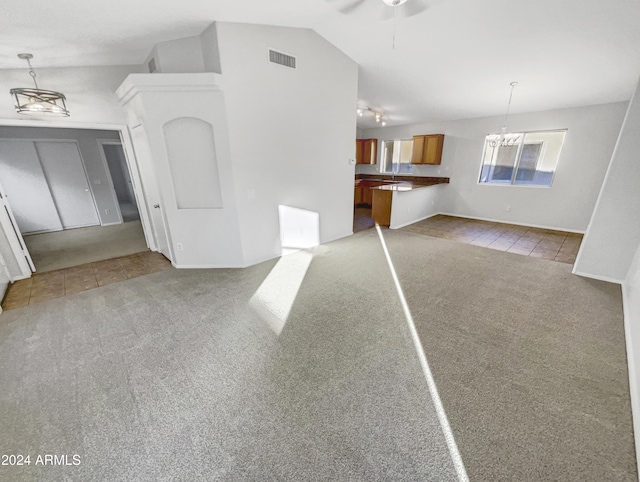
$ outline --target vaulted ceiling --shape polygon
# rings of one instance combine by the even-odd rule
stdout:
[[[392,7],[385,7],[381,0],[113,0],[106,2],[79,0],[59,0],[51,3],[38,0],[2,0],[0,7],[0,63],[3,68],[17,68],[26,66],[15,55],[20,52],[33,52],[35,67],[141,64],[155,43],[198,34],[214,21],[255,23],[313,29],[360,64],[359,98],[362,105],[386,111],[388,126],[504,114],[511,81],[518,81],[511,112],[534,111],[629,100],[640,75],[640,2],[636,0],[481,0],[407,0],[425,9],[411,17],[393,16]],[[361,128],[376,125],[369,116],[359,120]]]

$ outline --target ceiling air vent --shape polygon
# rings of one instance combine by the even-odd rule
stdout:
[[[295,69],[296,67],[296,57],[291,56],[271,49],[269,49],[269,62],[274,63]]]

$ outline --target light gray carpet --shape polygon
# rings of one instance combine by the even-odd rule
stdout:
[[[142,252],[148,250],[140,220],[115,225],[80,228],[25,236],[25,242],[38,272],[44,272],[72,267],[84,264]]]
[[[119,206],[124,223],[140,220],[140,216],[139,211],[136,205],[130,202],[124,201],[119,201]]]
[[[170,270],[0,314],[0,453],[79,454],[83,463],[76,467],[0,467],[0,480],[455,480],[453,466],[375,230],[369,230],[316,249],[279,337],[249,302],[271,271],[278,274],[278,259],[244,270]],[[566,265],[385,229],[385,235],[471,480],[632,480],[636,478],[619,288],[570,276]],[[296,269],[296,258],[289,257],[286,274]],[[299,264],[304,270],[306,253],[298,253]]]

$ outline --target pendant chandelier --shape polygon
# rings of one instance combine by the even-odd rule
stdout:
[[[36,74],[33,69],[30,61],[34,55],[27,53],[18,54],[19,58],[27,61],[29,68],[29,74],[33,80],[35,88],[15,88],[10,90],[10,94],[14,97],[16,111],[21,114],[34,115],[46,115],[69,116],[70,114],[66,106],[66,99],[64,95],[58,92],[40,89],[36,80]]]
[[[510,147],[516,145],[520,136],[516,134],[516,135],[507,133],[507,126],[511,103],[514,89],[519,83],[514,81],[510,83],[511,89],[504,122],[500,135],[494,138],[489,141],[489,146],[493,148],[500,146],[501,147]]]

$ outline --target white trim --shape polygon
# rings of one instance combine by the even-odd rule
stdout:
[[[448,216],[459,217],[467,219],[472,219],[493,222],[504,224],[509,224],[528,227],[558,231],[569,232],[579,234],[584,234],[584,230],[579,230],[563,228],[542,225],[522,223],[513,221],[497,220],[498,219],[479,217],[472,216],[443,212],[438,213],[439,214]]]
[[[116,224],[122,224],[124,221],[121,212],[119,203],[113,182],[111,173],[103,146],[106,145],[120,145],[122,148],[122,142],[110,139],[96,139],[101,160],[102,160],[103,166],[106,172],[113,200],[116,207],[116,211],[119,222],[103,223],[101,218],[101,226],[104,226]],[[100,212],[99,214],[100,219],[102,214]]]
[[[139,168],[138,161],[132,139],[130,130],[128,127],[120,131],[120,136],[130,176],[133,184],[134,194],[136,195],[137,205],[147,245],[151,251],[159,252],[158,243],[155,237],[156,233],[152,226],[151,215],[147,202],[146,195]]]
[[[612,283],[623,285],[623,281],[618,279],[587,273],[576,270],[574,263],[574,267],[571,273],[579,276]]]
[[[6,197],[6,195],[0,183],[0,193],[2,193],[2,198],[0,201],[0,207],[3,211],[0,215],[0,229],[2,229],[9,243],[10,248],[18,265],[23,278],[16,277],[11,280],[29,278],[36,269],[25,242],[10,205]]]
[[[430,218],[442,213],[434,213],[429,215],[428,215],[418,219],[396,226],[389,226],[389,229],[399,229],[410,225]]]
[[[220,74],[210,73],[191,73],[187,74],[183,73],[134,73],[128,75],[116,91],[120,103],[123,107],[127,103],[136,95],[141,92],[162,92],[211,91],[221,91],[216,82]]]
[[[320,242],[320,245],[322,245],[348,237],[354,234],[352,230],[351,233],[349,233],[342,235],[337,236]]]
[[[56,229],[58,228],[54,229],[51,229],[35,231],[31,231],[27,233],[24,233],[23,237],[24,236],[28,236],[42,234],[56,232],[64,231],[64,228]],[[76,229],[74,228],[68,228],[71,229]]]
[[[171,262],[172,266],[177,269],[242,269],[250,266],[219,265],[179,265]],[[282,255],[279,255],[269,259],[279,258]],[[260,263],[255,263],[258,264]]]
[[[9,270],[7,266],[6,267],[6,262],[1,253],[0,256],[0,263],[2,266],[9,282],[13,282],[13,279]],[[1,296],[0,297],[0,302],[3,298],[5,293],[3,292]],[[1,311],[1,305],[0,307],[0,313]],[[6,293],[6,288],[5,291]]]
[[[93,122],[89,123],[67,122],[62,122],[59,120],[34,120],[12,119],[0,119],[0,127],[29,127],[52,128],[90,130],[113,130],[117,131],[127,126],[116,124],[104,124]]]

